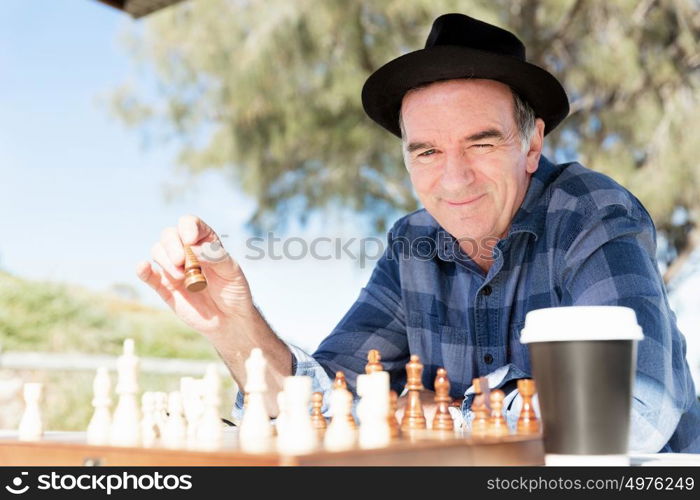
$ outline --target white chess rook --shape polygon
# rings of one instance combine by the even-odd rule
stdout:
[[[391,440],[391,431],[387,418],[390,406],[389,392],[390,388],[388,372],[380,371],[369,374],[359,375],[357,379],[357,392],[361,398],[357,410],[360,422],[359,445],[363,448],[376,448],[387,446]]]
[[[286,454],[301,454],[311,452],[316,448],[318,437],[311,420],[309,404],[311,395],[312,383],[311,378],[306,376],[293,376],[284,378],[284,426],[280,428],[277,443],[279,452]]]
[[[176,449],[185,447],[187,438],[187,424],[183,414],[183,408],[181,394],[177,391],[169,392],[168,401],[168,416],[163,431],[162,442],[165,447]]]

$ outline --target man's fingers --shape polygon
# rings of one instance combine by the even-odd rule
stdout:
[[[156,291],[161,298],[167,305],[171,306],[173,301],[173,297],[172,293],[165,285],[166,278],[160,273],[152,267],[151,263],[144,261],[137,264],[136,273],[138,277]]]
[[[175,227],[169,227],[162,230],[160,242],[171,263],[178,269],[184,265],[185,257],[183,245],[177,230]]]
[[[177,228],[181,242],[185,245],[191,245],[200,244],[203,242],[211,242],[218,241],[219,238],[212,228],[198,217],[191,215],[185,215],[179,219]]]
[[[184,272],[178,267],[176,267],[170,259],[161,242],[157,242],[151,249],[151,256],[156,263],[175,280],[184,280]]]

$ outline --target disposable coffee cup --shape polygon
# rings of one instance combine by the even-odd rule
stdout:
[[[636,364],[637,341],[643,339],[642,328],[638,325],[634,309],[617,306],[572,306],[534,310],[528,313],[520,340],[524,344],[528,344],[542,418],[545,461],[547,465],[629,465],[628,444],[632,395]]]

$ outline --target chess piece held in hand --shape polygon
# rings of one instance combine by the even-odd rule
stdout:
[[[189,292],[198,292],[204,290],[208,284],[202,272],[201,266],[191,247],[189,246],[184,246],[185,254],[185,286]]]

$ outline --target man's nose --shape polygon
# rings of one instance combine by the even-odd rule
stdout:
[[[466,159],[461,151],[447,152],[441,179],[441,183],[446,192],[459,192],[467,185],[471,184],[474,180],[474,171],[470,162]]]

